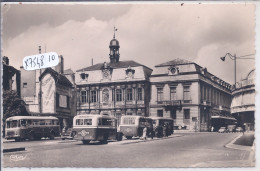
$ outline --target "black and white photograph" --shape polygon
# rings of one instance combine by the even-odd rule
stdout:
[[[127,2],[44,3],[7,3],[1,3],[2,21],[1,35],[2,85],[2,109],[1,114],[2,168],[131,168],[252,168],[256,167],[255,119],[256,31],[256,4],[251,2],[223,2],[219,3],[193,2],[156,2],[136,3]]]

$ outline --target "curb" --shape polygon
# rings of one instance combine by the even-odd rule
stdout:
[[[234,144],[234,142],[242,136],[244,135],[242,134],[238,136],[232,140],[232,141],[225,145],[226,148],[229,148],[239,150],[247,150],[248,151],[253,149],[254,148],[254,144],[253,146],[247,146]]]
[[[177,137],[181,137],[185,135],[176,135],[172,137],[155,138],[153,139],[142,140],[138,139],[135,140],[131,140],[131,142],[128,142],[120,141],[118,144],[123,145],[131,144],[138,143],[146,142],[155,141],[166,139],[174,138]],[[112,144],[117,144],[116,142]]]
[[[65,143],[76,142],[78,140],[63,140],[61,141],[57,142],[59,143]]]
[[[238,148],[240,145],[235,145],[234,142],[242,136],[241,134],[239,135],[224,146],[227,148],[236,149],[242,150],[239,148]],[[237,147],[235,146],[239,146]]]
[[[13,148],[7,149],[3,149],[3,153],[13,152],[20,151],[25,151],[25,147],[20,147],[22,148]]]

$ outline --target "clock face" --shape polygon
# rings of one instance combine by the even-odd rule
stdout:
[[[174,67],[170,69],[170,71],[172,74],[176,73],[176,67],[175,69]]]

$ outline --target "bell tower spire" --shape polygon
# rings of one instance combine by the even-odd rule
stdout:
[[[110,60],[110,63],[115,63],[119,62],[119,58],[120,56],[119,51],[120,45],[119,47],[119,42],[116,38],[115,40],[115,33],[118,29],[114,27],[114,33],[113,38],[110,42],[109,49],[110,47],[110,52],[109,56]]]

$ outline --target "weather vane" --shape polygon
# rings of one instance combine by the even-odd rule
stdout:
[[[114,27],[114,34],[113,38],[115,38],[115,33],[118,29]]]

